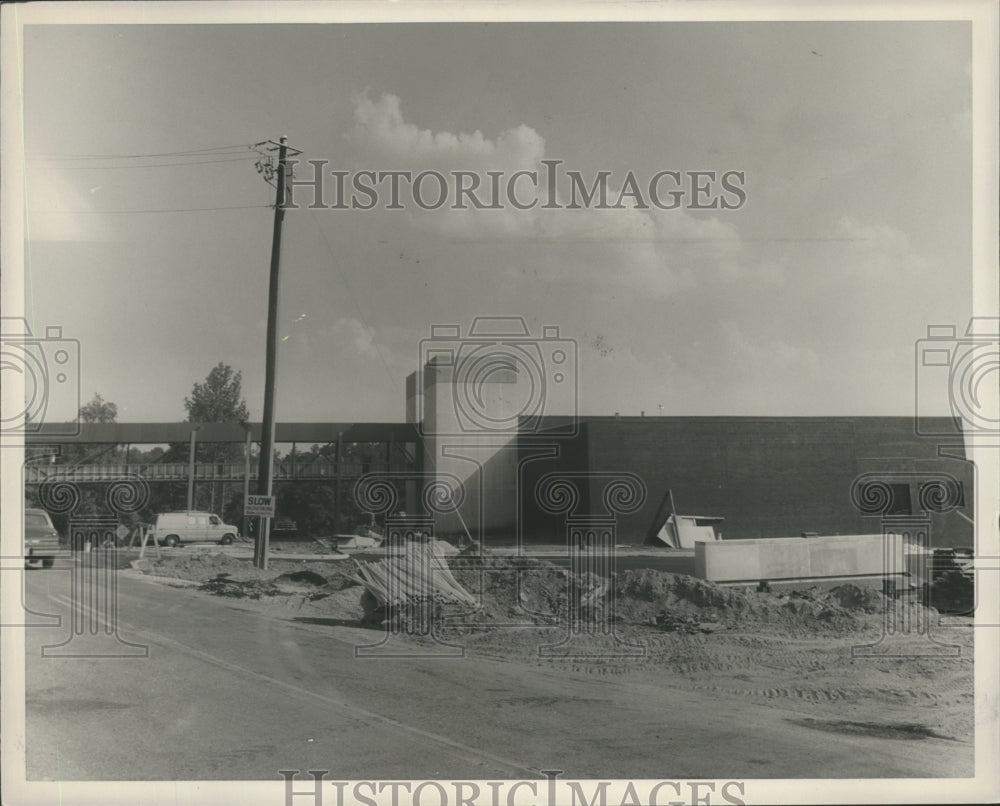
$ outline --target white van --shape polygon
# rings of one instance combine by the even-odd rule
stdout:
[[[234,542],[239,532],[236,526],[225,524],[218,515],[206,512],[185,511],[160,513],[152,530],[157,542],[172,547],[181,543],[198,542],[215,542],[228,545]]]

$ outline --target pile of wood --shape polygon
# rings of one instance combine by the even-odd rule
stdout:
[[[475,605],[478,601],[456,581],[448,567],[443,556],[434,549],[433,544],[421,542],[410,542],[389,547],[387,559],[368,562],[354,560],[356,573],[353,577],[368,590],[380,605],[396,606],[430,600]]]

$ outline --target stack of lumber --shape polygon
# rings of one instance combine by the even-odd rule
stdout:
[[[383,560],[367,562],[355,560],[356,574],[354,578],[366,588],[380,604],[395,606],[430,600],[476,605],[478,601],[456,581],[443,558],[430,543],[410,542],[405,544],[390,547],[387,558]]]

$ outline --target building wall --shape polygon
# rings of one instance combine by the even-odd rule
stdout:
[[[516,436],[501,429],[491,431],[476,427],[476,423],[460,416],[460,407],[486,414],[501,424],[508,420],[517,421],[516,390],[522,381],[514,372],[502,370],[492,373],[478,384],[475,391],[478,396],[473,400],[462,396],[467,390],[456,389],[453,365],[429,363],[424,367],[421,387],[423,450],[424,470],[447,479],[453,487],[455,478],[463,486],[463,503],[454,512],[438,514],[435,518],[435,532],[444,536],[468,534],[476,540],[484,533],[512,533],[515,527],[516,501],[514,470],[517,458]]]
[[[543,512],[536,499],[537,482],[548,473],[590,473],[593,480],[583,482],[578,512],[600,512],[601,492],[608,473],[635,473],[646,487],[646,503],[635,513],[617,517],[617,541],[641,544],[660,524],[655,516],[670,488],[679,514],[725,517],[720,527],[724,539],[797,536],[805,532],[834,535],[881,532],[880,516],[865,517],[851,500],[852,486],[861,475],[874,472],[910,494],[897,511],[919,513],[920,481],[943,473],[955,478],[964,490],[964,513],[972,517],[973,472],[960,447],[957,458],[938,457],[938,441],[917,436],[912,417],[581,417],[575,436],[566,436],[567,417],[549,417],[514,436],[502,429],[485,430],[459,416],[459,407],[487,413],[497,424],[516,419],[524,401],[527,378],[513,366],[488,373],[474,388],[475,398],[469,398],[470,388],[456,386],[453,360],[429,361],[419,376],[407,378],[407,420],[419,420],[425,472],[455,475],[464,485],[465,501],[458,514],[437,516],[435,526],[438,534],[483,536],[540,543],[559,543],[566,537],[566,516]],[[937,545],[972,546],[973,527],[954,512],[931,516],[931,539]],[[920,433],[947,433],[954,428],[948,419],[922,421]]]
[[[725,417],[585,418],[578,439],[565,441],[561,457],[532,464],[522,484],[525,513],[525,538],[542,542],[559,542],[566,531],[561,518],[541,512],[530,492],[542,473],[584,471],[591,473],[626,472],[637,474],[646,485],[647,501],[637,513],[618,517],[617,532],[619,543],[642,543],[647,537],[666,490],[671,488],[679,514],[725,516],[721,529],[724,539],[796,536],[804,532],[843,534],[880,532],[880,517],[863,517],[851,500],[851,485],[863,473],[874,473],[911,489],[911,509],[917,512],[920,481],[943,473],[955,477],[964,489],[966,515],[972,515],[973,478],[971,465],[961,459],[938,458],[936,442],[914,436],[913,418],[810,417],[806,418]],[[932,542],[938,545],[973,545],[972,526],[953,512],[946,515],[932,515]],[[589,502],[594,512],[600,507],[596,475]]]

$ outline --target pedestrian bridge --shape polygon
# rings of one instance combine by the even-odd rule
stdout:
[[[176,463],[84,464],[73,466],[28,463],[24,467],[24,484],[35,484],[62,482],[83,483],[109,482],[140,478],[148,482],[186,482],[189,478],[189,463]],[[293,480],[328,480],[332,482],[357,479],[368,473],[413,472],[413,465],[402,462],[383,463],[365,462],[303,461],[283,461],[274,463],[273,477],[274,481]],[[194,468],[194,479],[198,481],[242,481],[248,476],[245,461],[232,463],[195,463]],[[249,480],[256,480],[258,476],[258,463],[254,460],[249,469]]]

